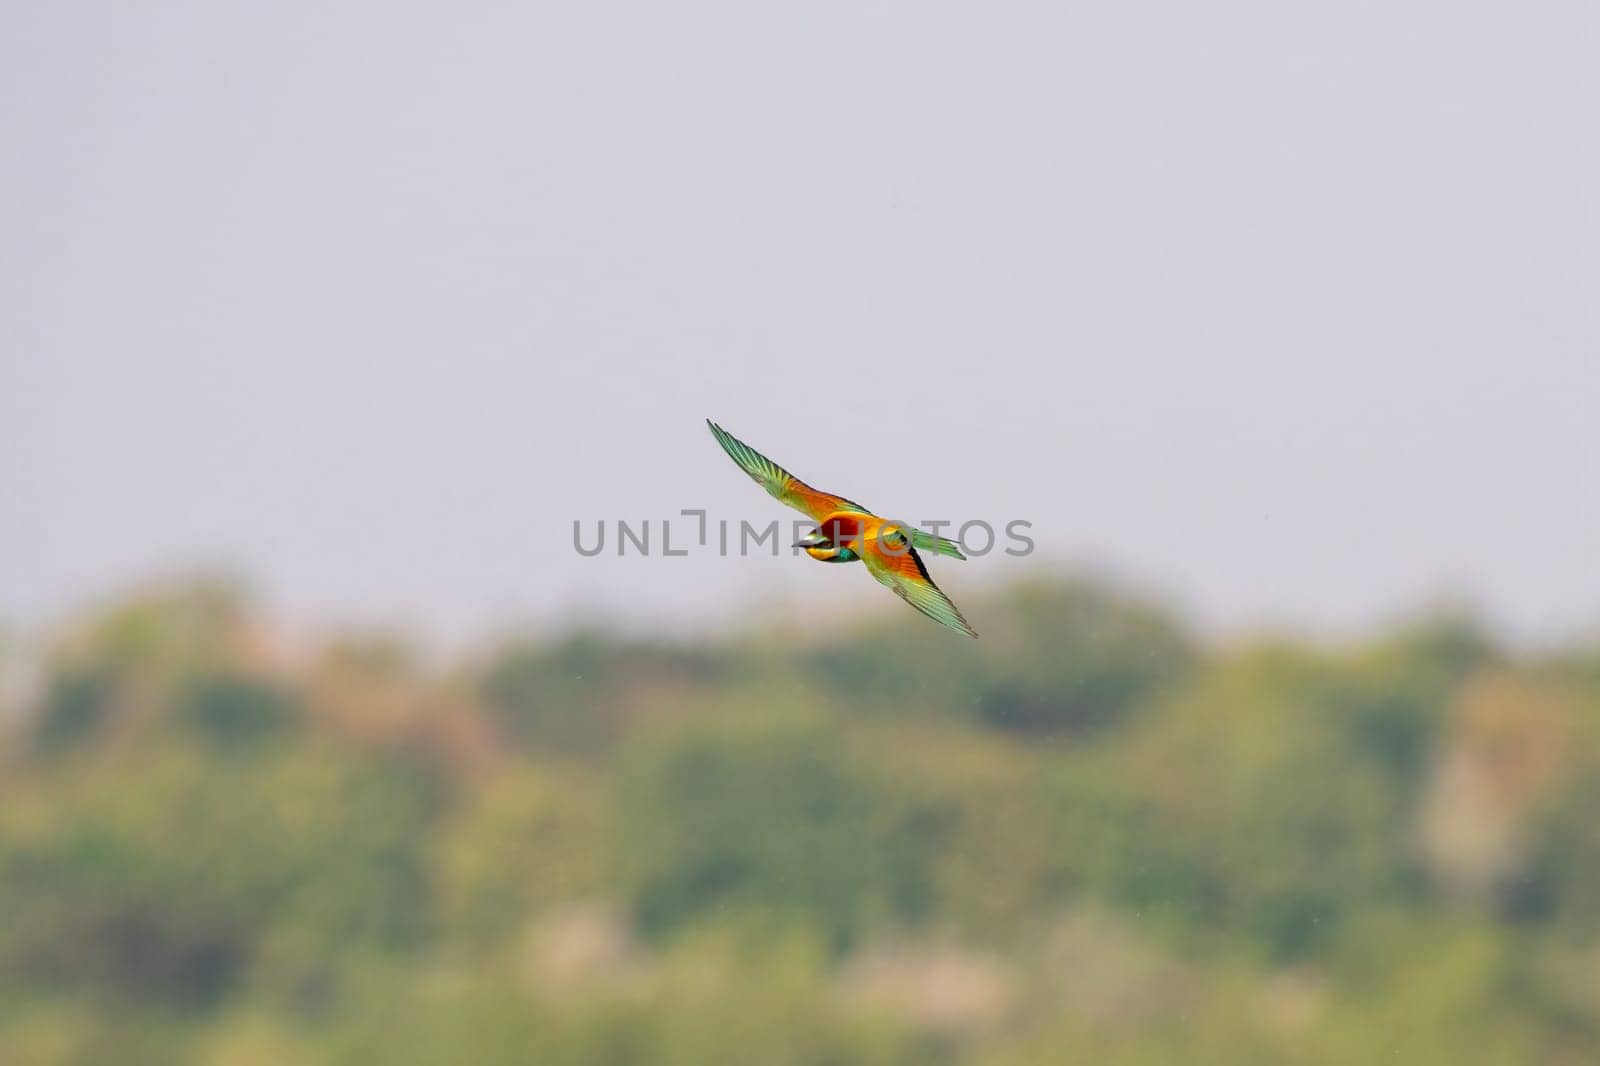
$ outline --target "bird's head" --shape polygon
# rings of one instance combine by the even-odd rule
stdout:
[[[832,539],[820,529],[815,529],[795,543],[793,547],[808,549],[827,548],[832,547]]]
[[[843,562],[854,561],[858,556],[851,548],[839,544],[823,530],[819,529],[812,532],[795,543],[794,547],[804,549],[809,556],[819,561],[832,562]]]
[[[831,539],[826,533],[819,529],[811,532],[795,543],[794,547],[804,549],[809,556],[820,561],[831,561],[837,556],[838,550]]]

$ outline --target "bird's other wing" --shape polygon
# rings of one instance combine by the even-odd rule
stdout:
[[[779,501],[802,512],[819,522],[828,515],[841,510],[866,511],[863,507],[843,498],[822,492],[808,485],[768,458],[742,442],[708,419],[707,423],[713,435],[726,453],[754,480]]]
[[[902,537],[896,544],[885,545],[881,538],[869,540],[863,546],[861,556],[872,576],[921,613],[950,628],[976,638],[977,634],[954,604],[933,582],[919,555]]]

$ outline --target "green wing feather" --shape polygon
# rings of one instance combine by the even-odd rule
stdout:
[[[765,456],[747,445],[708,419],[707,425],[723,450],[754,480],[779,501],[819,521],[835,511],[850,510],[868,513],[864,507],[843,498],[814,489]]]
[[[945,626],[974,638],[978,635],[951,600],[935,585],[915,549],[907,546],[901,554],[885,555],[870,549],[862,553],[862,558],[872,576],[921,613]]]

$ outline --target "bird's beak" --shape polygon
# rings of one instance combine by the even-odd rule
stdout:
[[[794,544],[794,548],[807,548],[827,546],[830,542],[827,537],[818,530],[811,533]]]

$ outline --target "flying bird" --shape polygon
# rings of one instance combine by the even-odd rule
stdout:
[[[796,544],[818,561],[837,563],[862,561],[871,575],[922,614],[948,627],[975,638],[979,636],[952,602],[933,582],[917,548],[958,559],[966,559],[955,541],[882,518],[858,504],[813,488],[708,419],[707,423],[715,439],[738,466],[777,500],[803,513],[817,523],[817,530]]]

